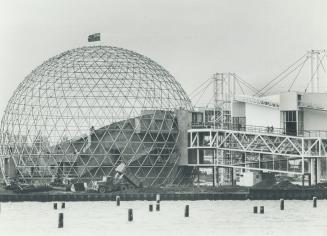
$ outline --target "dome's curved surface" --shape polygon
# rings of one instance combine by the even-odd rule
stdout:
[[[120,48],[105,46],[93,46],[79,48],[67,51],[48,60],[31,72],[18,87],[9,102],[1,122],[1,142],[2,168],[6,157],[11,162],[16,176],[25,180],[49,180],[54,176],[61,177],[66,176],[81,179],[92,179],[113,173],[115,167],[122,161],[129,165],[129,170],[137,177],[150,184],[162,184],[171,172],[178,158],[175,147],[178,134],[178,127],[174,113],[174,109],[192,109],[190,100],[180,85],[167,70],[150,59],[137,53]]]

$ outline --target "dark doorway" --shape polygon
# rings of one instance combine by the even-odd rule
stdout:
[[[286,125],[286,134],[288,135],[292,135],[296,136],[297,134],[297,123],[295,122],[287,122]]]
[[[295,111],[284,111],[283,117],[284,129],[286,134],[289,135],[296,136],[297,134],[297,112]]]

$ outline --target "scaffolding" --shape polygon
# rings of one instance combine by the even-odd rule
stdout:
[[[248,170],[275,173],[306,175],[313,173],[312,179],[316,184],[319,179],[319,175],[313,166],[318,165],[322,159],[326,157],[327,132],[318,130],[311,131],[305,130],[301,127],[297,127],[297,136],[290,136],[286,135],[285,129],[272,127],[259,127],[246,125],[246,121],[234,120],[233,113],[233,102],[240,102],[268,107],[274,109],[279,109],[279,101],[274,101],[267,97],[277,85],[285,83],[289,93],[293,89],[299,90],[295,85],[299,83],[304,89],[303,93],[309,92],[318,93],[327,91],[326,72],[325,64],[327,56],[327,50],[310,50],[275,77],[259,90],[250,85],[234,73],[217,73],[213,75],[213,105],[211,109],[214,110],[213,123],[205,120],[203,124],[193,124],[193,128],[189,132],[189,150],[196,158],[196,162],[188,165],[196,167],[213,167],[213,173],[217,172],[216,168],[223,169],[218,173],[222,174],[222,179],[234,181],[235,170]],[[322,111],[326,111],[325,107],[298,101],[298,108]],[[211,163],[204,163],[202,158],[206,155],[212,157]],[[244,93],[243,86],[249,88],[251,93]],[[207,93],[203,90],[202,95]],[[203,87],[207,89],[208,85]]]
[[[326,158],[327,154],[327,138],[315,137],[301,137],[269,133],[265,133],[220,129],[192,129],[188,131],[189,135],[189,144],[188,149],[196,155],[197,163],[189,164],[191,166],[221,168],[232,170],[247,170],[268,172],[272,173],[295,174],[303,176],[314,172],[312,178],[315,183],[319,182],[319,172],[316,171],[312,172],[312,168],[309,167],[312,162],[318,163],[322,158]],[[206,150],[210,150],[212,154],[212,161],[208,163],[201,162],[203,154]],[[225,156],[227,152],[227,158],[222,158],[220,155],[222,152]],[[230,173],[225,175],[226,179]]]

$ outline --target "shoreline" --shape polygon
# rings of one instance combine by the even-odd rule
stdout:
[[[251,189],[247,192],[242,191],[234,192],[170,192],[160,193],[160,199],[164,201],[169,201],[188,200],[192,201],[201,200],[278,200],[282,198],[286,200],[312,200],[313,196],[319,199],[327,199],[327,189],[311,189],[285,190],[277,189],[279,190],[269,189]],[[89,193],[81,192],[77,193],[67,192],[44,192],[22,193],[2,192],[0,195],[0,202],[15,202],[32,201],[41,202],[64,201],[68,202],[71,201],[115,201],[118,195],[122,201],[155,201],[157,192],[148,193],[134,192],[115,192],[102,194],[98,193]]]

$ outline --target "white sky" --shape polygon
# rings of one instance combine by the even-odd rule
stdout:
[[[14,90],[29,72],[48,58],[69,49],[87,45],[87,35],[96,32],[102,32],[102,44],[121,47],[138,52],[153,59],[171,72],[184,88],[189,93],[216,72],[235,72],[257,87],[261,86],[310,49],[327,49],[327,0],[321,0],[184,0],[86,0],[0,0],[0,114],[2,114],[8,101]]]

